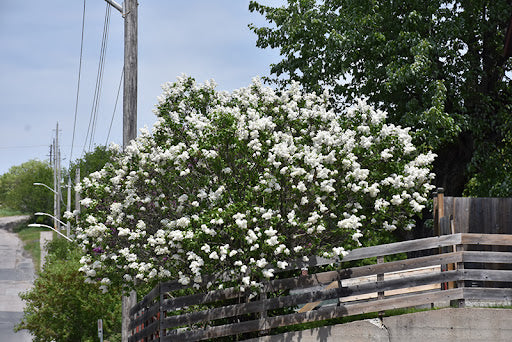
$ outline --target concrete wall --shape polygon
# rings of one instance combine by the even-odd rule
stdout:
[[[390,317],[384,317],[382,321],[378,319],[359,321],[326,327],[259,338],[250,341],[267,342],[326,342],[330,341],[345,342],[433,342],[441,341],[460,342],[476,341],[487,342],[512,341],[512,309],[466,308],[448,308],[444,309],[421,312]]]

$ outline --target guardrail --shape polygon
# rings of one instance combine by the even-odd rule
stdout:
[[[185,295],[181,295],[187,287],[173,281],[160,284],[131,309],[130,342],[147,341],[194,341],[219,338],[247,338],[269,333],[274,328],[340,317],[422,305],[437,302],[451,301],[462,307],[465,300],[486,300],[511,302],[512,298],[512,248],[502,252],[479,250],[467,250],[476,246],[512,246],[512,235],[460,233],[356,249],[350,252],[338,266],[342,267],[352,261],[377,258],[377,263],[309,274],[300,270],[305,267],[317,267],[335,263],[335,261],[321,258],[311,258],[308,263],[294,262],[290,269],[301,275],[266,282],[259,296],[253,299],[233,288]],[[431,250],[436,254],[409,259],[385,262],[383,256],[414,252],[421,250]]]

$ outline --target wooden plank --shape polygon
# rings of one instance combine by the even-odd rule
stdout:
[[[439,264],[434,266],[430,266],[409,270],[387,273],[386,280],[404,278],[424,274],[440,273],[440,268]],[[436,290],[440,289],[440,284],[436,283],[435,284],[423,285],[407,288],[386,291],[384,295],[389,296],[421,291]],[[374,275],[347,279],[343,279],[342,283],[344,287],[348,287],[377,281],[377,277],[374,273]],[[377,293],[367,293],[365,294],[361,294],[339,298],[340,302],[346,302],[376,298],[377,298]],[[312,309],[321,304],[321,302],[315,302],[306,304],[304,310],[298,310],[301,311],[308,311],[305,309]],[[333,282],[331,285],[337,284],[339,282]]]
[[[466,262],[492,263],[505,263],[509,264],[512,263],[512,252],[503,252],[481,251],[465,251],[463,255],[463,261]]]
[[[483,281],[512,282],[512,271],[508,270],[500,270],[478,269],[469,269],[465,270],[458,271],[462,273],[463,280]]]
[[[138,311],[150,305],[160,294],[160,289],[159,285],[157,285],[145,296],[144,296],[142,300],[138,302],[131,308],[129,312],[131,316],[135,315]]]
[[[290,261],[288,265],[284,270],[298,270],[307,267],[307,268],[312,267],[322,266],[340,263],[340,260],[337,258],[326,258],[318,256],[308,256],[308,261],[304,261],[301,259]],[[266,268],[273,267],[273,266],[270,265]]]
[[[445,253],[447,254],[434,255],[390,262],[382,264],[369,265],[365,266],[351,268],[339,271],[341,279],[346,279],[372,275],[380,273],[387,273],[403,271],[425,267],[450,263],[458,262],[462,260],[462,253]]]
[[[409,252],[443,247],[460,244],[461,238],[460,234],[456,234],[452,235],[448,235],[407,241],[375,246],[356,249],[349,252],[343,259],[344,262],[380,256]]]
[[[130,342],[134,342],[144,338],[148,337],[153,334],[154,334],[159,331],[158,321],[155,321],[150,324],[142,329],[142,330],[128,337],[128,341]]]
[[[441,269],[440,265],[437,265],[402,271],[386,273],[386,280],[403,278],[423,274],[439,273]],[[416,286],[407,288],[385,291],[385,296],[390,296],[408,293],[440,289],[440,283],[435,283],[433,284]],[[368,276],[343,280],[343,286],[350,286],[356,284],[372,282],[376,281],[378,277],[374,276]],[[377,298],[377,293],[369,293],[366,294],[351,296],[340,298],[340,302],[346,302],[376,298]]]
[[[464,288],[464,298],[467,299],[486,300],[501,301],[506,303],[512,301],[512,288]]]
[[[168,335],[161,338],[161,341],[197,341],[205,339],[232,335],[254,331],[263,330],[279,327],[328,319],[358,314],[420,305],[440,301],[456,299],[462,296],[462,289],[451,290],[417,295],[413,295],[363,303],[325,308],[308,312],[291,314],[274,317],[270,317],[264,320],[256,320],[226,325],[209,327],[206,329],[177,332],[172,332]]]
[[[497,233],[502,234],[512,234],[512,198],[500,198],[497,210],[499,214],[498,229]]]
[[[228,289],[215,290],[204,293],[193,294],[170,299],[165,299],[162,304],[163,311],[173,310],[194,305],[204,304],[224,300],[240,297],[242,295],[239,289],[235,288],[226,288]]]
[[[166,306],[167,309],[177,307],[187,306],[197,304],[202,304],[228,298],[228,296],[224,296],[221,290],[211,292],[206,295],[197,295],[187,296],[188,298],[181,297],[173,300],[172,306]],[[387,274],[388,279],[393,279],[416,275],[426,271],[431,272],[433,271],[440,272],[439,268],[434,269],[432,267],[427,270],[425,269],[416,269]],[[440,285],[436,284],[437,285],[428,285],[413,287],[409,289],[401,289],[388,291],[388,295],[393,295],[402,294],[410,292],[414,292],[438,289]],[[322,303],[321,301],[314,302],[305,304],[298,312],[303,312],[312,310]],[[338,281],[334,281],[325,288],[324,290],[330,289],[338,287]],[[232,288],[227,291],[231,294],[230,298],[233,298],[237,296],[236,289]],[[363,296],[352,296],[346,298],[354,298],[351,300],[357,300]],[[364,298],[370,298],[373,294],[369,294]],[[349,301],[345,298],[342,298],[344,302]],[[335,277],[338,272],[333,272]],[[370,281],[372,279],[366,279],[366,281]]]
[[[301,279],[293,278],[282,279],[273,281],[266,285],[264,291],[289,289],[295,286],[302,287],[315,286],[330,282],[337,279],[346,279],[381,273],[389,273],[394,271],[403,270],[413,267],[418,267],[450,263],[460,262],[463,257],[461,253],[448,253],[450,254],[436,255],[392,262],[378,265],[371,265],[335,271],[324,272],[303,277]],[[171,300],[166,300],[165,310],[170,310],[189,305],[202,304],[218,300],[222,300],[236,297],[240,294],[233,288],[213,291],[206,294],[198,294],[181,297]],[[485,254],[491,252],[465,252],[470,261],[478,261],[487,260]],[[500,260],[504,260],[511,254],[502,252],[498,254],[491,254],[490,258],[499,256]]]
[[[142,312],[142,314],[133,318],[130,320],[129,329],[132,329],[150,319],[151,318],[156,316],[160,310],[160,306],[159,303],[155,303],[155,304],[146,310]]]
[[[303,312],[310,311],[314,309],[323,302],[319,301],[316,301],[314,302],[305,304],[303,307],[298,310],[298,312]],[[339,286],[339,282],[337,281],[335,281],[331,283],[326,287],[325,286],[324,290],[327,290],[340,287]]]
[[[239,304],[235,304],[185,314],[167,317],[162,320],[162,328],[167,328],[213,320],[252,313],[260,312],[263,305],[267,310],[271,310],[280,308],[293,306],[314,301],[323,300],[334,299],[349,293],[351,289],[345,288],[334,288],[334,289],[315,291],[279,297]]]
[[[508,234],[485,234],[467,233],[462,235],[462,244],[483,245],[493,245],[512,246],[512,235]]]
[[[404,278],[385,280],[377,283],[373,283],[358,284],[353,286],[324,290],[314,291],[268,299],[263,302],[261,300],[248,303],[228,305],[223,307],[207,309],[202,311],[167,317],[162,322],[162,328],[168,328],[218,319],[259,312],[264,304],[267,310],[269,310],[300,305],[300,304],[339,298],[346,296],[393,290],[431,284],[435,284],[447,281],[459,280],[461,276],[458,271],[422,275]]]
[[[191,285],[184,285],[180,284],[177,280],[174,280],[170,281],[164,282],[160,284],[161,288],[161,292],[164,293],[170,292],[182,289],[190,288],[193,286]]]
[[[446,236],[422,239],[371,247],[362,248],[351,251],[343,260],[348,261],[375,256],[381,253],[386,255],[417,250],[449,246],[460,243],[460,233],[454,235]],[[270,282],[265,290],[269,291],[276,289],[290,288],[296,286],[313,286],[319,283],[317,279],[323,275],[327,275],[329,273],[323,273],[316,276],[309,276],[305,279],[298,281],[288,279],[277,282]],[[175,281],[162,284],[162,291],[166,292],[185,287]],[[363,272],[364,266],[358,269],[354,268],[347,271],[340,271],[342,278],[346,278],[348,273],[354,272],[354,277],[356,272]],[[476,234],[479,236],[470,235],[465,237],[468,243],[467,239],[482,239],[479,241],[484,241],[481,234]],[[406,263],[413,263],[418,262],[418,268],[422,261],[410,261],[408,260],[403,267],[409,267]],[[368,266],[368,273],[374,271],[370,268],[377,265]],[[328,280],[321,280],[324,282],[334,281],[335,277]],[[396,264],[389,263],[389,267],[393,268]],[[392,270],[383,270],[380,272],[389,272]],[[490,238],[496,243],[496,238]],[[320,260],[325,263],[327,259]],[[329,275],[334,276],[335,272]],[[307,265],[315,264],[314,262]],[[224,298],[218,297],[220,300]],[[360,273],[356,276],[362,275]]]
[[[455,281],[460,279],[462,275],[458,270],[438,273],[430,274],[394,279],[386,280],[376,283],[367,283],[358,285],[350,286],[346,288],[351,295],[353,295],[383,291],[387,291],[431,284],[435,284],[450,281]],[[345,290],[345,287],[341,288]]]
[[[378,273],[377,276],[377,282],[380,282],[384,280],[384,273]],[[382,256],[378,256],[377,259],[377,264],[383,264],[384,262],[384,257]],[[384,291],[379,291],[378,294],[378,299],[383,299],[384,297]],[[379,311],[379,315],[381,314]]]
[[[422,267],[459,262],[462,260],[462,253],[447,253],[449,254],[435,255],[391,262],[382,264],[368,265],[359,267],[344,269],[337,271],[331,271],[293,278],[279,279],[271,281],[263,285],[262,292],[284,290],[293,288],[297,289],[318,286],[330,283],[339,279],[347,279],[356,278],[383,273],[388,273],[408,270],[412,268],[415,269]],[[163,310],[172,310],[187,306],[193,305],[204,304],[216,301],[235,298],[240,295],[237,289],[233,288],[211,291],[205,294],[198,294],[163,300],[162,306]]]
[[[455,231],[457,233],[469,233],[469,224],[473,218],[470,216],[474,214],[474,209],[472,206],[475,202],[472,198],[458,197],[454,197],[452,201],[452,209],[450,214],[453,218]]]
[[[385,292],[385,296],[388,297],[396,296],[406,294],[417,293],[429,291],[436,291],[441,290],[441,286],[438,282],[434,284],[424,285],[394,290],[390,290]],[[377,293],[366,293],[368,294],[357,295],[344,297],[340,298],[340,303],[346,303],[360,301],[365,300],[378,299]]]

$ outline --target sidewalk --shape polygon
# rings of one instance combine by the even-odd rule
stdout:
[[[13,328],[19,322],[23,315],[24,302],[19,298],[18,294],[28,290],[32,285],[34,278],[34,266],[32,260],[28,257],[24,255],[24,251],[22,243],[18,238],[16,234],[7,230],[17,221],[21,220],[25,217],[4,217],[0,219],[0,340],[3,342],[27,342],[32,341],[31,336],[25,331],[14,333]]]

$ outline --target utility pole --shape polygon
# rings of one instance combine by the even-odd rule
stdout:
[[[124,76],[123,97],[123,149],[125,150],[131,140],[136,139],[137,113],[137,37],[138,5],[137,0],[125,0],[122,6],[117,3],[113,0],[104,0],[119,11],[120,11],[124,19],[124,63],[123,72]],[[128,326],[130,322],[129,315],[129,310],[137,303],[137,296],[135,291],[131,291],[130,296],[122,296],[122,342],[128,342],[129,332]]]
[[[67,197],[67,201],[66,210],[67,212],[71,212],[71,175],[68,175]],[[66,236],[70,237],[70,221],[68,217],[66,227]]]
[[[75,210],[78,212],[80,212],[80,192],[75,190]],[[76,168],[75,183],[77,186],[80,182],[80,168],[78,167]]]
[[[56,181],[57,181],[55,190],[57,194],[56,195],[57,199],[56,204],[57,209],[55,217],[57,218],[57,225],[59,232],[61,229],[60,219],[62,194],[61,189],[61,158],[59,142],[59,134],[58,121],[56,127],[56,149],[55,153],[56,159]]]
[[[138,6],[137,0],[125,0],[124,4],[125,8],[124,19],[125,17],[124,46],[124,77],[123,100],[123,149],[127,147],[130,141],[135,139],[137,134],[137,92],[138,72],[137,68],[138,42],[137,36]]]
[[[137,134],[137,84],[138,80],[137,73],[138,40],[137,36],[138,29],[137,25],[138,19],[138,4],[137,0],[127,0],[121,5],[112,0],[104,0],[109,4],[119,11],[122,15],[124,19],[124,66],[123,71],[124,75],[123,94],[123,148],[126,148],[131,140],[135,139]]]
[[[58,223],[56,219],[57,207],[58,197],[57,199],[56,186],[57,181],[56,174],[56,162],[55,147],[56,149],[55,139],[53,139],[52,144],[50,148],[50,161],[53,172],[53,184],[54,204],[53,208],[54,224],[54,228],[57,229],[57,225]]]

